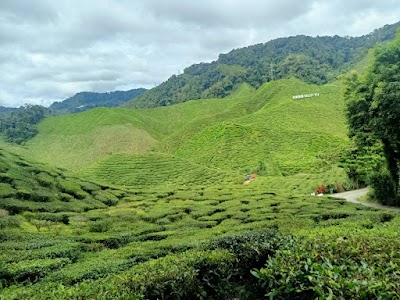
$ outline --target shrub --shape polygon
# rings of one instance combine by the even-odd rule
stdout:
[[[381,172],[377,172],[372,174],[369,178],[369,182],[372,189],[372,196],[385,205],[389,205],[394,206],[398,205],[398,202],[396,198],[396,184],[393,180],[389,172],[387,171],[383,171]]]
[[[229,273],[235,258],[227,251],[195,251],[191,250],[180,254],[169,255],[165,257],[148,261],[132,267],[127,271],[121,273],[117,276],[112,275],[96,281],[89,280],[83,281],[69,288],[64,285],[60,284],[61,280],[55,280],[50,283],[46,282],[39,285],[32,285],[30,289],[10,289],[6,291],[8,299],[110,299],[165,299],[229,299],[234,293],[229,284],[225,284],[229,281]]]
[[[381,223],[390,222],[394,217],[394,215],[387,213],[382,213],[380,216],[380,221]]]
[[[51,188],[54,184],[55,182],[53,176],[45,172],[41,172],[37,174],[36,175],[36,179],[40,185],[44,187]]]
[[[344,188],[342,184],[336,183],[335,185],[334,192],[339,193],[343,192],[344,190]]]
[[[0,177],[0,198],[4,198],[13,196],[15,195],[17,191],[14,189],[13,189],[11,185],[7,183],[2,183]]]
[[[107,220],[100,220],[96,221],[90,222],[89,227],[89,231],[92,232],[105,232],[109,230],[111,226],[111,222]]]
[[[113,206],[117,204],[119,200],[115,195],[109,192],[109,190],[97,190],[99,191],[95,191],[92,193],[96,196],[94,198],[99,201],[100,201],[109,206]]]
[[[81,185],[81,189],[89,193],[93,193],[91,192],[95,191],[102,190],[100,189],[102,188],[97,185],[93,183],[87,182],[83,182]]]
[[[46,274],[58,269],[71,262],[69,258],[58,258],[54,259],[41,259],[30,261],[23,261],[13,264],[9,264],[0,272],[5,285],[10,284],[13,282],[34,282],[45,276]]]
[[[59,180],[57,188],[63,193],[71,195],[72,197],[80,200],[84,199],[89,196],[89,194],[81,189],[81,186],[78,181],[66,180]]]
[[[57,223],[62,223],[66,225],[70,224],[69,223],[69,221],[72,215],[71,213],[53,213],[43,212],[45,213],[32,214],[24,213],[25,218],[33,218],[40,220],[46,220]]]
[[[398,279],[398,268],[400,264],[400,255],[398,251],[399,242],[391,238],[376,237],[365,234],[357,235],[348,238],[337,236],[306,238],[300,240],[291,247],[282,248],[277,251],[274,257],[270,257],[267,261],[264,268],[253,270],[252,274],[259,279],[259,284],[264,290],[266,295],[273,299],[391,299],[398,298],[398,291],[400,287]]]
[[[40,232],[41,228],[45,228],[49,229],[49,227],[54,223],[52,222],[47,220],[37,219],[33,219],[32,221],[31,219],[31,224],[33,224],[36,228],[38,232],[39,230]]]
[[[65,202],[69,202],[73,200],[74,199],[73,196],[70,195],[66,193],[61,193],[60,196],[59,195],[61,201]]]
[[[20,227],[21,219],[21,217],[19,216],[5,216],[0,218],[0,229],[7,227]]]
[[[9,215],[8,211],[4,209],[0,209],[0,218],[1,218],[5,217]]]
[[[321,194],[321,193],[325,194],[329,192],[329,189],[325,184],[321,184],[323,185],[318,186],[315,191],[316,194]]]
[[[91,252],[95,252],[100,251],[104,249],[104,245],[101,243],[90,243],[88,244],[87,244],[85,248],[86,248],[86,251]]]
[[[249,232],[233,235],[221,237],[210,242],[205,249],[224,249],[235,255],[236,259],[236,263],[229,272],[230,279],[229,280],[232,287],[236,287],[237,293],[240,293],[240,299],[261,299],[263,295],[263,291],[256,283],[251,275],[251,269],[262,267],[265,261],[270,257],[274,256],[275,252],[281,247],[285,248],[294,243],[295,239],[290,236],[283,236],[276,228],[272,228],[258,232]],[[232,297],[233,293],[228,296]]]
[[[176,255],[169,255],[163,258],[149,261],[140,265],[125,273],[116,288],[118,294],[124,293],[136,295],[145,299],[225,299],[227,295],[232,295],[231,287],[228,282],[231,268],[234,262],[234,256],[227,251],[220,251],[189,251]]]

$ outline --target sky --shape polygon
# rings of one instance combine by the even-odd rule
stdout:
[[[215,61],[219,54],[228,52],[233,49],[265,42],[275,38],[304,34],[313,36],[322,35],[358,36],[370,33],[377,28],[400,21],[400,4],[398,0],[301,0],[83,0],[0,0],[0,105],[14,107],[29,104],[49,105],[55,101],[60,101],[82,91],[102,92],[143,87],[151,88],[168,79],[171,75],[182,73],[184,68],[196,63]]]

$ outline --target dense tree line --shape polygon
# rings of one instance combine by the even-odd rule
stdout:
[[[348,101],[348,118],[350,129],[350,136],[353,138],[360,149],[370,148],[379,141],[386,160],[386,167],[375,170],[375,173],[370,175],[370,183],[374,190],[376,197],[388,204],[398,204],[396,197],[399,188],[400,168],[400,30],[395,40],[376,48],[374,52],[374,59],[367,73],[363,77],[355,72],[350,74],[347,79],[347,88],[345,94]]]
[[[171,76],[167,81],[141,95],[134,100],[127,103],[127,107],[148,107],[161,106],[184,102],[188,100],[215,97],[222,97],[228,95],[241,83],[246,82],[257,88],[264,83],[272,80],[289,77],[296,77],[313,84],[323,84],[335,79],[337,75],[349,70],[357,62],[366,55],[367,51],[377,43],[394,38],[396,29],[400,24],[400,22],[392,25],[387,25],[367,35],[356,37],[325,36],[321,37],[297,36],[272,40],[266,43],[233,50],[226,54],[220,54],[218,60],[211,63],[205,63],[195,64],[185,69],[183,74]]]
[[[102,93],[88,92],[82,92],[75,94],[75,95],[60,102],[54,102],[50,107],[51,113],[56,115],[74,113],[85,111],[89,109],[101,106],[108,107],[115,107],[120,106],[126,102],[137,97],[147,90],[143,88],[139,88],[126,91],[118,91]]]
[[[5,114],[0,117],[0,133],[5,136],[6,141],[19,144],[23,143],[37,134],[37,129],[36,125],[49,113],[48,109],[42,106],[38,105],[27,105],[20,108],[15,111],[8,114]]]
[[[12,112],[16,112],[18,109],[19,108],[14,108],[10,107],[0,106],[0,116],[12,113]]]
[[[111,107],[116,107],[142,94],[146,89],[140,88],[127,91],[119,91],[104,93],[82,92],[75,95],[61,102],[55,102],[48,108],[37,105],[28,105],[17,108],[11,108],[0,106],[0,134],[3,135],[8,142],[20,144],[34,137],[37,133],[37,129],[36,124],[40,122],[46,115],[59,115],[79,112],[100,106]]]

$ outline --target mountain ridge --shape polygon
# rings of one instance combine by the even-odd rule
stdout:
[[[59,114],[64,114],[81,112],[89,109],[101,106],[110,107],[115,107],[119,106],[132,99],[134,99],[146,91],[143,87],[126,91],[116,91],[100,93],[94,92],[81,92],[77,93],[73,96],[66,99],[60,102],[55,102],[51,104],[49,108],[52,114],[58,115]]]
[[[199,99],[214,98],[222,98],[233,92],[241,83],[246,82],[256,88],[268,81],[290,77],[296,77],[308,83],[317,84],[324,84],[335,80],[336,76],[349,70],[365,57],[369,49],[373,48],[376,44],[394,38],[396,29],[400,26],[399,22],[375,30],[369,34],[358,37],[321,36],[313,37],[302,35],[275,39],[265,43],[232,50],[224,54],[220,54],[217,60],[210,63],[198,63],[185,68],[183,74],[173,75],[166,81],[144,93],[135,99],[124,104],[125,107],[140,108],[163,106]]]

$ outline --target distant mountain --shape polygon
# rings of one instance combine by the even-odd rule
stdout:
[[[367,54],[368,50],[378,43],[394,38],[396,29],[400,26],[399,22],[392,25],[387,25],[368,34],[360,37],[343,37],[335,36],[311,37],[302,35],[292,37],[275,39],[266,43],[233,50],[226,54],[220,54],[218,60],[210,63],[195,64],[185,69],[183,74],[171,76],[167,81],[154,88],[147,91],[132,101],[127,102],[126,107],[148,107],[165,106],[190,100],[215,97],[220,98],[228,95],[242,83],[246,82],[257,88],[264,83],[281,78],[295,77],[312,84],[323,84],[335,79],[337,75],[349,70]]]
[[[84,111],[98,107],[116,107],[121,105],[143,93],[146,89],[140,88],[127,91],[119,91],[103,93],[81,92],[61,102],[55,102],[48,108],[38,105],[28,105],[17,108],[12,108],[0,106],[0,136],[4,136],[6,141],[21,144],[32,138],[37,133],[36,124],[49,115],[61,115],[75,113]]]
[[[57,115],[64,114],[75,113],[85,111],[89,109],[102,106],[103,107],[115,107],[120,106],[126,102],[137,97],[142,94],[147,90],[143,88],[139,88],[126,91],[118,91],[102,93],[88,92],[82,92],[78,93],[71,97],[66,99],[61,102],[54,102],[49,108],[53,114]]]
[[[7,115],[13,113],[11,112],[15,112],[19,109],[17,108],[15,108],[0,106],[0,116],[3,115]]]

